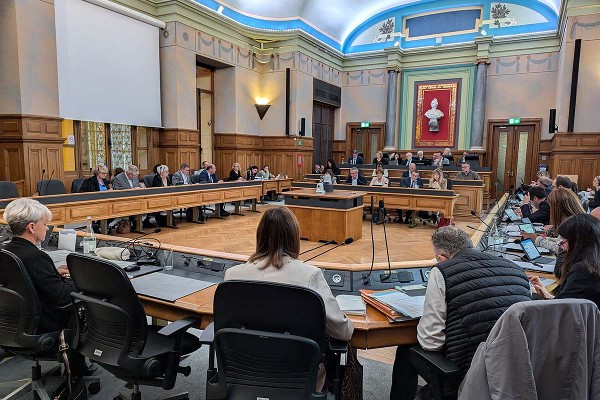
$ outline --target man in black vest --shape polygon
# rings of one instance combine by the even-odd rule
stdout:
[[[460,368],[463,375],[467,372],[472,358],[479,344],[485,341],[493,326],[505,310],[513,304],[531,299],[529,281],[521,268],[512,262],[474,249],[470,238],[464,231],[452,226],[447,226],[437,230],[431,237],[435,256],[438,263],[430,271],[425,297],[424,312],[417,328],[417,338],[421,346],[426,350],[443,352],[446,357]],[[397,350],[392,379],[391,400],[414,399],[417,388],[418,374],[409,357],[410,346],[399,346]]]

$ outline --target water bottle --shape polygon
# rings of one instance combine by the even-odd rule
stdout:
[[[96,247],[96,239],[92,224],[92,220],[91,216],[88,216],[87,219],[86,234],[83,238],[83,253],[86,255],[94,255]]]
[[[166,272],[173,269],[173,250],[164,250],[163,255],[164,255],[163,268]]]

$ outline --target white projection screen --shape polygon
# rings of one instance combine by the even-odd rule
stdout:
[[[159,57],[159,28],[164,27],[164,23],[104,0],[54,0],[55,6],[60,116],[68,119],[156,127],[161,127],[160,78]]]

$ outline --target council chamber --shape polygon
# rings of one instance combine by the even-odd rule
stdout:
[[[295,0],[254,2],[237,0],[3,0],[0,5],[0,397],[7,399],[366,399],[600,399],[600,133],[595,113],[600,87],[600,4],[586,0],[443,1],[393,0],[376,2]]]

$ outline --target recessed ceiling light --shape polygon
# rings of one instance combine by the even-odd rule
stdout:
[[[221,14],[223,13],[224,7],[221,5],[220,5],[217,10],[218,13]]]

